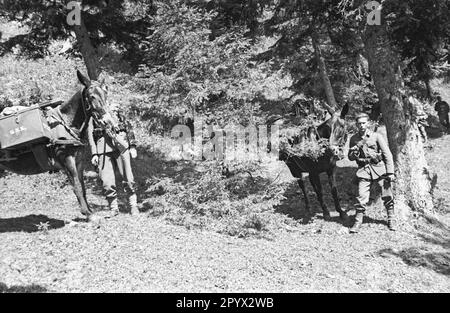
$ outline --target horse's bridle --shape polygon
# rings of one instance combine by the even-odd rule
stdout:
[[[101,112],[97,112],[98,109],[95,109],[94,106],[90,100],[88,96],[88,91],[90,88],[97,87],[101,88],[102,87],[98,86],[94,83],[90,86],[86,87],[82,90],[82,96],[81,96],[84,115],[84,120],[82,125],[80,128],[80,133],[81,133],[87,128],[89,120],[92,117],[99,125],[103,124],[98,122],[102,119],[97,115],[101,114],[103,115],[107,113],[106,112],[105,108],[107,104],[106,103],[102,103],[101,107],[100,107],[102,111]]]
[[[332,130],[329,140],[330,146],[329,146],[335,156],[340,160],[344,158],[343,154],[342,152],[342,157],[340,154],[344,149],[345,144],[346,144],[348,136],[344,135],[345,136],[340,136],[339,141],[338,139],[337,144],[331,144],[331,139],[334,135]],[[347,127],[343,126],[343,132],[346,133],[346,128]],[[332,148],[336,148],[337,151],[339,151],[338,153],[334,153],[334,149]]]

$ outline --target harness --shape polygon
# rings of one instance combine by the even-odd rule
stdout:
[[[71,144],[79,146],[84,145],[81,141],[80,136],[81,131],[71,128],[65,120],[59,108],[54,108],[56,109],[51,109],[49,113],[49,117],[53,118],[55,120],[66,129],[66,131],[74,138],[71,140],[66,140],[54,138],[51,139],[51,144],[53,145],[64,144]]]
[[[90,117],[94,117],[94,113],[92,110],[92,106],[87,99],[86,93],[87,89],[88,88],[84,88],[82,92],[82,98],[81,96],[83,112],[85,117],[85,118],[80,128],[79,132],[80,134],[84,132],[88,126],[89,119]],[[90,116],[87,114],[90,113]],[[87,105],[87,106],[85,105],[86,103]]]
[[[51,139],[51,145],[70,144],[76,146],[81,146],[86,145],[81,142],[81,134],[87,129],[89,120],[91,117],[96,119],[98,121],[93,112],[92,107],[87,98],[86,92],[88,88],[84,88],[82,92],[81,99],[81,105],[83,110],[84,118],[82,125],[79,129],[74,128],[69,125],[62,114],[59,106],[54,109],[49,109],[49,113],[48,116],[54,119],[58,123],[62,125],[73,138],[72,140],[65,140],[54,138]]]

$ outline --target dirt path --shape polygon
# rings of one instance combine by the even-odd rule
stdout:
[[[63,180],[51,179],[46,175],[31,177],[11,175],[0,178],[0,291],[99,292],[292,292],[450,292],[450,278],[449,230],[443,226],[427,227],[419,226],[415,232],[400,231],[395,233],[387,231],[381,210],[369,212],[370,223],[364,224],[361,234],[351,235],[340,223],[323,221],[319,216],[313,223],[291,228],[291,231],[281,230],[269,239],[241,239],[211,232],[171,225],[162,220],[144,215],[136,218],[124,215],[112,219],[96,228],[81,223],[73,227],[64,223],[78,215],[76,201],[69,187],[60,187]],[[441,161],[431,160],[431,167],[450,168],[449,136],[432,141],[435,149],[432,153],[441,157]],[[449,178],[443,174],[436,193],[442,196],[448,195]],[[89,200],[99,206],[102,200],[90,192]]]

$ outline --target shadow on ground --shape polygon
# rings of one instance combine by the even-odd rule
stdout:
[[[284,214],[293,219],[298,221],[303,224],[308,224],[311,220],[305,209],[305,202],[303,193],[297,183],[293,181],[284,194],[285,199],[280,205],[276,207],[276,212]],[[353,181],[356,171],[356,167],[337,167],[336,178],[340,207],[347,212],[353,209],[357,193],[357,188]],[[304,180],[311,209],[316,219],[323,219],[323,215],[316,195],[307,177]],[[320,176],[322,185],[323,197],[325,205],[331,212],[335,211],[335,208],[331,193],[331,188],[326,174],[322,173]],[[380,195],[380,189],[375,183],[371,190],[371,199],[369,206],[377,202]],[[373,224],[385,224],[385,220],[380,220],[365,216],[364,223]],[[329,222],[343,224],[342,219],[338,216],[332,216]],[[355,218],[350,216],[350,222],[353,224]]]
[[[166,156],[155,149],[145,148],[138,150],[138,157],[133,162],[133,167],[136,185],[136,189],[138,196],[138,202],[143,202],[148,199],[153,198],[157,195],[161,195],[167,192],[164,188],[156,191],[150,191],[149,188],[165,179],[169,179],[176,183],[180,183],[183,185],[189,185],[199,180],[204,174],[197,164],[195,162],[187,160],[168,160]],[[146,212],[146,206],[142,209]]]
[[[410,266],[419,267],[423,267],[434,271],[438,273],[450,276],[450,253],[438,252],[431,252],[427,249],[422,247],[414,247],[406,249],[399,251],[395,251],[391,249],[384,249],[378,252],[380,256],[392,255],[398,257],[403,260],[404,263]]]
[[[196,170],[196,166],[193,162],[181,160],[182,161],[176,161],[166,160],[164,156],[159,153],[149,152],[142,148],[138,148],[138,157],[132,160],[132,165],[136,191],[139,199],[145,199],[151,196],[147,189],[152,182],[156,182],[165,177],[172,178],[175,182],[188,183],[194,181],[202,175],[201,171]],[[97,175],[87,175],[85,178],[86,187],[92,189],[93,193],[99,196],[103,196],[102,182]],[[117,181],[119,198],[123,194],[124,190],[123,186],[120,181]],[[85,169],[88,171],[95,172],[95,169],[90,165]],[[119,175],[116,175],[117,179],[119,179]]]
[[[61,220],[50,218],[44,215],[28,215],[28,216],[13,218],[0,219],[0,233],[13,232],[24,232],[31,233],[40,231],[44,228],[47,230],[56,229],[64,227],[65,222]]]
[[[44,293],[48,291],[47,289],[39,285],[35,285],[35,284],[27,286],[13,286],[9,287],[5,284],[0,282],[0,293]]]
[[[450,252],[448,252],[450,247],[450,228],[434,217],[426,216],[426,223],[419,228],[421,228],[418,235],[425,243],[438,246],[446,251],[436,251],[430,247],[413,247],[398,251],[394,251],[391,249],[380,250],[379,254],[384,255],[388,254],[396,256],[402,259],[404,263],[410,266],[427,268],[436,272],[437,273],[450,276]]]
[[[303,197],[300,193],[300,189],[296,182],[292,182],[286,190],[283,195],[285,198],[280,205],[275,207],[275,212],[283,214],[291,218],[304,224],[310,223],[310,219],[305,209],[304,201]],[[307,193],[311,192],[307,186]]]
[[[442,222],[436,217],[430,216],[425,216],[426,221],[428,226],[422,230],[419,235],[425,242],[440,246],[445,249],[450,249],[450,227]]]
[[[445,135],[445,129],[441,124],[439,121],[438,117],[433,115],[429,115],[427,119],[427,122],[429,126],[425,127],[428,138],[433,139],[439,138]]]

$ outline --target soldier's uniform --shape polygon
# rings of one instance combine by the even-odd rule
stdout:
[[[382,187],[382,199],[388,215],[388,226],[393,229],[394,207],[391,185],[391,182],[383,178],[388,174],[394,174],[394,166],[392,154],[389,149],[388,145],[381,134],[367,130],[366,135],[362,136],[358,133],[352,136],[350,140],[350,149],[348,154],[349,160],[356,161],[358,165],[358,169],[356,174],[358,182],[358,192],[356,208],[356,220],[355,225],[352,229],[356,231],[361,224],[370,198],[370,188],[372,183],[376,183]]]
[[[434,110],[437,111],[439,118],[439,123],[440,121],[442,125],[447,128],[447,131],[450,127],[449,119],[448,117],[448,113],[450,110],[448,103],[442,100],[439,100],[434,106]]]
[[[88,127],[88,138],[92,156],[97,155],[99,158],[98,163],[99,175],[103,185],[103,189],[110,209],[116,215],[119,211],[118,206],[116,180],[116,173],[121,178],[128,195],[128,200],[132,214],[138,213],[137,200],[134,178],[131,166],[131,158],[129,148],[136,148],[136,139],[131,125],[120,112],[116,112],[118,123],[118,129],[114,130],[105,130],[99,127],[93,119],[90,120]]]
[[[449,113],[450,109],[448,103],[442,100],[439,100],[435,105],[435,111],[437,111],[440,123],[449,130],[450,128],[449,117]]]

